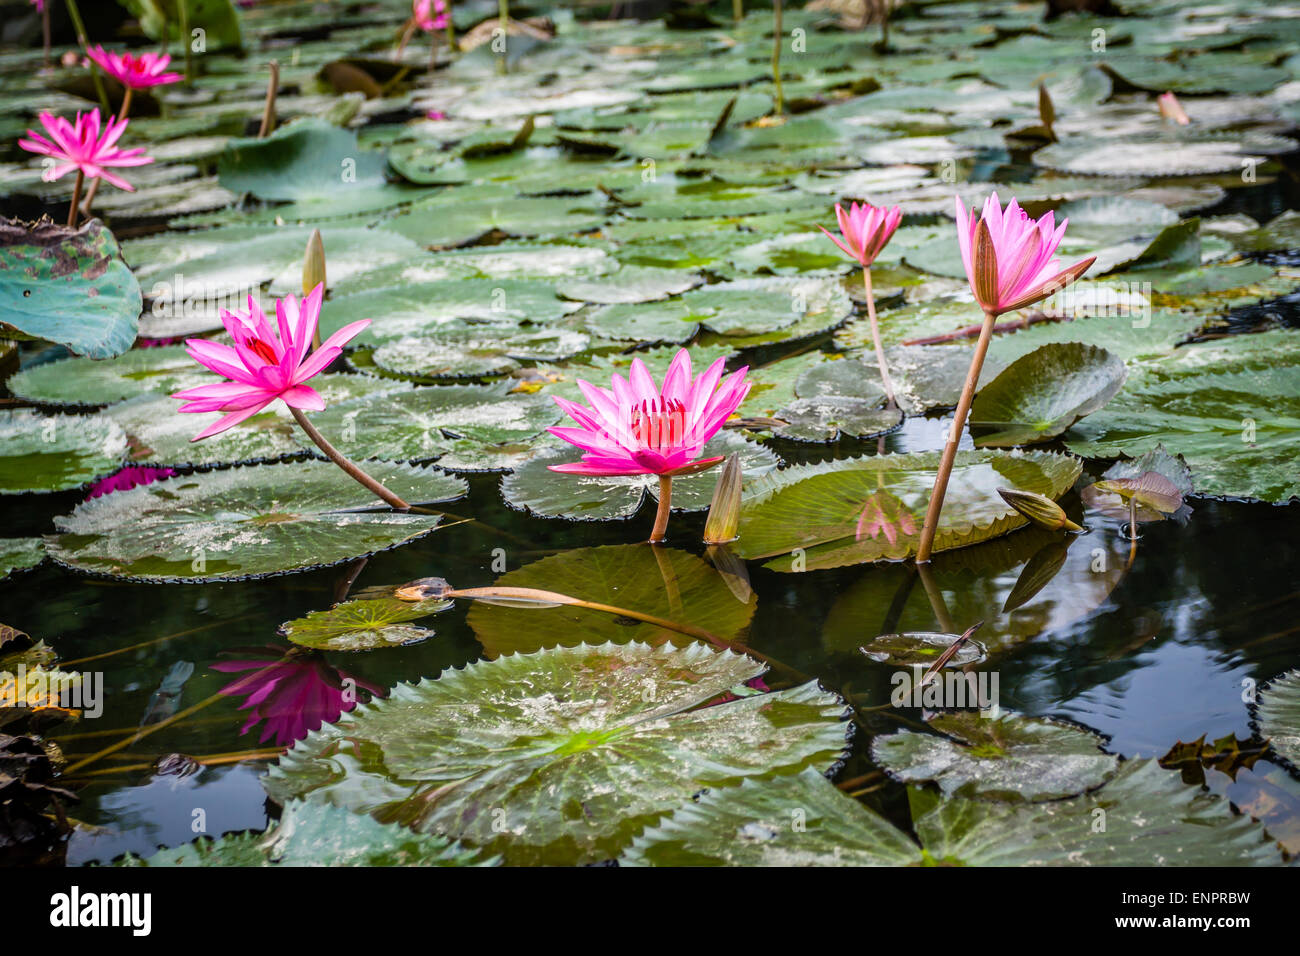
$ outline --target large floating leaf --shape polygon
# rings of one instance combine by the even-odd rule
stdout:
[[[361,707],[300,741],[271,773],[266,784],[273,797],[333,804],[502,853],[508,863],[580,864],[614,856],[643,828],[703,787],[774,772],[829,767],[843,754],[846,728],[841,701],[810,683],[789,690],[701,706],[764,672],[763,664],[727,651],[717,653],[702,646],[652,648],[637,643],[553,649],[445,671],[439,679],[396,687],[388,699]]]
[[[333,444],[350,457],[401,460],[431,460],[451,449],[458,438],[491,444],[531,440],[563,415],[548,396],[506,393],[502,387],[451,385],[428,387],[333,406],[314,416],[314,423],[332,437]]]
[[[1181,782],[1178,774],[1162,770],[1153,759],[1125,762],[1113,779],[1098,791],[1066,800],[1029,804],[1013,804],[958,798],[939,799],[912,791],[913,827],[922,845],[915,847],[874,812],[846,796],[815,772],[742,783],[739,787],[711,791],[696,802],[685,804],[659,825],[646,829],[620,860],[629,865],[859,865],[1076,866],[1281,865],[1281,855],[1258,824],[1234,813],[1227,799]]]
[[[1269,740],[1273,749],[1294,766],[1300,767],[1300,669],[1290,671],[1271,681],[1263,691],[1255,714],[1261,735]]]
[[[1073,452],[1091,457],[1138,456],[1159,444],[1186,459],[1198,495],[1256,498],[1278,503],[1300,495],[1300,474],[1294,466],[1300,450],[1300,364],[1295,357],[1295,332],[1277,331],[1230,337],[1220,341],[1189,346],[1162,361],[1133,366],[1123,392],[1104,409],[1077,424],[1068,444]]]
[[[444,330],[418,337],[406,338],[384,344],[374,354],[375,364],[389,371],[418,378],[433,379],[479,378],[504,374],[517,365],[517,360],[556,361],[574,356],[586,349],[589,342],[587,334],[572,329],[529,328],[506,326],[470,326]]]
[[[9,328],[24,336],[65,344],[73,352],[93,358],[104,358],[125,352],[135,340],[143,300],[138,282],[122,258],[115,237],[96,219],[75,230],[56,225],[46,219],[34,224],[0,218],[0,333]]]
[[[956,794],[990,799],[1039,801],[1074,796],[1100,786],[1115,770],[1119,759],[1100,750],[1100,738],[1087,730],[1041,718],[1029,718],[1005,712],[996,717],[986,717],[975,711],[939,714],[929,720],[930,727],[944,736],[907,731],[873,739],[872,758],[886,768],[894,778],[907,783],[936,782],[946,795]]]
[[[733,640],[748,626],[758,600],[751,590],[744,600],[731,591],[726,578],[705,561],[681,550],[635,544],[569,550],[523,566],[495,580],[493,587],[532,588],[553,591],[583,600],[627,610],[715,635],[721,641]],[[666,642],[683,645],[695,640],[689,633],[629,616],[574,606],[514,605],[479,601],[470,610],[466,619],[489,656],[580,644],[640,642],[656,646]]]
[[[737,553],[749,558],[776,557],[802,548],[802,553],[770,563],[776,570],[810,570],[889,558],[899,559],[914,553],[939,460],[939,452],[899,455],[893,454],[788,468],[755,483],[743,506]],[[1057,498],[1072,485],[1082,466],[1076,458],[1042,452],[958,451],[935,541],[935,551],[959,548],[998,536],[1027,523],[996,492],[997,487],[1013,487]],[[864,510],[884,492],[913,518],[893,536],[862,521]]]
[[[970,424],[979,446],[1008,447],[1045,441],[1060,435],[1081,418],[1104,406],[1122,387],[1127,374],[1123,361],[1106,350],[1078,343],[1045,345],[1014,362],[979,392],[971,408]]]
[[[0,539],[0,581],[16,571],[31,568],[41,563],[45,557],[44,541],[40,538],[17,538],[13,539]]]
[[[74,358],[36,365],[22,371],[9,380],[9,387],[15,395],[25,399],[53,405],[84,406],[106,405],[139,395],[150,393],[165,394],[214,381],[211,373],[194,361],[181,345],[130,350],[115,358],[100,360]]]
[[[351,600],[322,611],[316,611],[280,625],[280,634],[297,644],[315,649],[353,651],[404,645],[424,640],[433,635],[431,630],[411,623],[451,607],[452,601],[432,601],[409,602],[393,597]]]
[[[387,824],[331,806],[292,801],[284,807],[280,820],[264,834],[242,833],[226,835],[218,839],[204,838],[182,846],[161,850],[144,860],[128,853],[117,865],[132,867],[257,866],[280,865],[291,867],[388,866],[492,866],[497,860],[433,834],[420,834],[394,824]]]
[[[920,862],[920,850],[907,836],[884,818],[843,794],[813,768],[796,775],[763,782],[743,781],[738,788],[711,789],[697,800],[683,805],[664,821],[640,834],[620,859],[620,865],[643,866],[906,866]]]
[[[1133,176],[1171,176],[1237,172],[1262,160],[1264,155],[1293,149],[1295,144],[1284,138],[1262,133],[1249,133],[1244,135],[1226,136],[1203,135],[1195,138],[1151,137],[1117,142],[1110,138],[1088,139],[1054,144],[1036,152],[1033,158],[1036,164],[1061,172],[1078,175]]]
[[[185,44],[193,39],[182,35],[182,24],[188,24],[190,28],[202,30],[207,48],[212,50],[238,48],[242,45],[239,16],[232,0],[120,0],[140,22],[140,27],[151,39],[171,41],[178,39]],[[187,7],[183,17],[180,8],[182,2]]]
[[[257,577],[329,565],[401,545],[434,530],[441,516],[355,510],[383,506],[377,498],[330,462],[308,461],[271,465],[257,465],[171,478],[93,499],[78,506],[72,514],[54,519],[59,533],[46,539],[49,552],[57,562],[84,571],[140,581],[203,581]],[[465,493],[464,481],[428,468],[378,462],[367,464],[368,473],[412,504],[451,499]]]
[[[82,486],[115,470],[125,459],[127,448],[126,437],[121,428],[109,421],[65,415],[46,416],[29,409],[0,410],[0,495],[59,491]]]
[[[626,477],[590,476],[551,472],[548,465],[580,461],[582,453],[576,448],[567,446],[541,452],[502,480],[502,495],[508,504],[541,516],[591,520],[604,520],[630,517],[638,511],[647,495],[658,498],[658,477],[652,474]],[[724,456],[737,451],[747,481],[776,469],[779,460],[770,450],[756,443],[747,441],[732,432],[722,431],[702,449],[701,458]],[[711,469],[700,473],[674,478],[672,503],[674,510],[701,510],[708,507],[716,481],[716,472]]]
[[[383,184],[386,161],[383,154],[361,148],[354,133],[321,120],[304,119],[281,127],[264,139],[250,138],[230,140],[221,159],[219,168],[222,185],[235,192],[250,192],[262,199],[283,200],[327,200],[337,208],[355,201],[353,194],[373,195],[375,187]]]

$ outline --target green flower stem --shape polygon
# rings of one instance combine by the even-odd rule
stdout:
[[[83,170],[78,167],[74,188],[73,196],[70,204],[67,223],[68,228],[74,227],[76,223],[85,176]]]
[[[783,28],[782,23],[783,5],[781,0],[774,0],[774,19],[772,65],[772,71],[775,90],[775,103],[774,108],[775,114],[779,116],[783,114],[784,108],[783,92],[781,78],[780,60]]]
[[[889,374],[879,330],[879,326],[876,313],[870,270],[870,266],[863,266],[863,279],[868,311],[870,327],[882,382],[888,401],[888,408],[896,407],[895,391]]]
[[[290,411],[299,425],[326,456],[350,476],[388,504],[401,511],[409,511],[411,506],[366,473],[337,450],[310,422],[299,408],[290,407]]]
[[[92,181],[82,204],[84,215],[89,219],[89,212],[102,181],[101,177],[96,177]],[[126,120],[128,116],[133,96],[133,88],[126,86],[122,103],[117,117],[119,122]]]
[[[655,521],[649,540],[651,544],[662,544],[666,538],[666,530],[671,508],[672,490],[672,477],[668,475],[659,475],[659,482],[660,490]]]
[[[498,28],[502,30],[503,51],[498,60],[498,71],[504,75],[508,70],[508,47],[509,19],[508,0],[499,0]]]
[[[263,113],[257,138],[265,138],[270,135],[274,128],[279,79],[279,68],[278,61],[272,59],[268,64],[270,75]]]
[[[67,10],[80,44],[84,50],[88,50],[88,40],[84,24],[77,5],[76,0],[67,0]],[[109,100],[98,68],[92,64],[91,69],[91,77],[104,115],[108,115],[111,111]]]
[[[973,399],[979,377],[987,352],[997,315],[991,311],[986,311],[983,325],[955,413],[951,429],[944,447],[940,465],[930,499],[915,560],[920,564],[929,561],[947,487],[952,471],[959,442]]]

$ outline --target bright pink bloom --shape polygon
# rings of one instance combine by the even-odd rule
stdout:
[[[445,28],[447,24],[447,5],[446,0],[413,0],[413,17],[418,27],[425,31]]]
[[[875,207],[868,203],[852,203],[847,213],[838,203],[835,209],[841,232],[845,239],[843,243],[825,228],[818,226],[843,251],[858,261],[863,268],[867,267],[876,259],[896,230],[902,218],[901,208],[897,206],[891,208]]]
[[[105,495],[117,491],[125,490],[152,483],[161,479],[174,476],[176,472],[169,468],[142,466],[127,466],[112,475],[100,480],[92,485],[87,495],[87,500]]]
[[[87,55],[108,75],[127,87],[137,90],[178,82],[182,79],[181,73],[164,73],[171,59],[169,55],[146,52],[136,55],[129,52],[119,53],[109,52],[99,45],[87,48]]]
[[[956,199],[958,238],[963,264],[976,300],[985,311],[1000,314],[1024,308],[1057,292],[1077,279],[1092,265],[1096,257],[1088,257],[1063,270],[1053,256],[1063,236],[1068,220],[1055,227],[1051,210],[1035,222],[1014,200],[1003,210],[995,191],[988,198],[979,219],[967,210],[959,195]],[[987,241],[981,242],[980,235],[987,234]]]
[[[107,171],[107,167],[134,167],[154,162],[152,158],[144,155],[144,148],[123,150],[114,146],[130,121],[109,119],[101,137],[100,111],[96,108],[85,114],[78,113],[75,124],[44,111],[38,116],[50,139],[28,129],[29,139],[19,139],[18,145],[28,151],[59,160],[41,175],[44,181],[53,182],[74,169],[80,169],[87,178],[100,178],[129,192],[135,188],[123,179]]]
[[[276,746],[288,746],[324,724],[336,721],[342,713],[351,711],[362,697],[384,696],[384,689],[365,682],[329,665],[320,653],[267,645],[265,649],[257,648],[252,652],[268,655],[260,658],[223,661],[210,665],[211,669],[228,673],[250,672],[219,689],[219,694],[245,698],[239,709],[252,712],[239,733],[246,734],[260,723],[265,724],[259,742],[273,738]]]
[[[578,386],[592,406],[586,407],[557,396],[554,401],[582,427],[551,427],[547,431],[585,450],[581,462],[550,466],[553,471],[586,475],[610,476],[652,474],[667,475],[699,470],[721,461],[720,457],[696,460],[703,446],[714,436],[747,395],[752,383],[744,381],[747,367],[739,369],[719,385],[725,360],[721,357],[693,381],[689,353],[683,348],[674,358],[659,388],[639,357],[633,360],[627,381],[616,373],[611,375],[612,392],[579,379]]]
[[[320,283],[300,304],[293,295],[277,300],[275,329],[250,294],[248,313],[222,311],[222,322],[235,343],[233,347],[202,339],[189,339],[186,343],[188,353],[200,364],[230,380],[176,392],[172,397],[187,400],[180,413],[229,412],[193,438],[192,442],[220,433],[259,412],[277,398],[294,408],[319,411],[325,407],[322,397],[305,383],[341,355],[343,346],[368,326],[371,320],[358,320],[339,329],[308,357],[319,319],[324,288]]]

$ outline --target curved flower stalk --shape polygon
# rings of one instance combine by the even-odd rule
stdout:
[[[227,413],[190,440],[197,441],[221,433],[254,415],[278,399],[287,405],[296,421],[327,457],[369,490],[394,507],[405,511],[411,507],[335,449],[306,418],[303,410],[320,411],[326,407],[323,398],[306,383],[342,354],[342,347],[369,325],[371,320],[359,320],[341,328],[310,352],[319,321],[324,288],[322,283],[300,302],[293,295],[277,300],[274,328],[250,294],[247,312],[222,311],[222,323],[236,344],[232,347],[204,339],[187,339],[186,350],[197,363],[229,380],[175,392],[172,397],[184,400],[180,413]]]
[[[436,70],[438,31],[449,29],[450,17],[446,0],[412,0],[412,16],[407,22],[402,33],[395,58],[400,60],[407,44],[417,29],[430,34],[431,52],[430,71]]]
[[[1025,308],[1051,296],[1079,278],[1096,261],[1093,255],[1062,269],[1055,255],[1069,220],[1056,225],[1051,210],[1035,221],[1013,199],[1004,211],[995,192],[988,197],[978,220],[958,196],[956,200],[958,243],[970,287],[985,316],[976,347],[947,438],[919,542],[916,560],[921,563],[929,560],[952,467],[997,317],[1003,313]]]
[[[663,542],[671,503],[671,481],[674,476],[699,472],[721,461],[722,457],[698,458],[704,445],[715,435],[748,394],[751,384],[745,380],[748,367],[743,367],[722,380],[725,359],[719,358],[697,377],[693,377],[689,353],[683,348],[674,358],[659,387],[639,357],[633,360],[627,380],[616,373],[611,375],[611,390],[604,389],[579,379],[578,384],[590,407],[555,396],[556,403],[576,422],[578,427],[550,427],[548,432],[584,450],[581,462],[549,466],[555,472],[593,476],[658,475],[660,484],[659,505],[650,543]]]
[[[874,301],[870,267],[897,229],[902,217],[901,207],[895,206],[891,208],[877,207],[867,203],[851,203],[848,211],[836,203],[835,210],[841,233],[844,238],[843,243],[824,227],[818,226],[839,248],[859,263],[863,271],[863,281],[873,342],[883,385],[890,408],[896,405],[895,393],[884,355]]]
[[[75,225],[82,188],[86,178],[102,179],[126,191],[134,191],[134,187],[124,179],[110,172],[111,168],[140,166],[154,161],[144,154],[144,148],[120,149],[115,145],[128,125],[128,120],[116,121],[110,118],[101,131],[100,111],[96,108],[87,113],[78,113],[75,123],[43,111],[38,117],[48,137],[28,129],[28,139],[19,138],[18,143],[22,149],[56,160],[41,174],[45,182],[54,182],[70,171],[76,170],[77,176],[67,224],[70,228]]]
[[[272,739],[277,746],[287,747],[354,708],[361,698],[382,697],[385,691],[329,665],[319,652],[268,646],[249,650],[260,656],[224,661],[209,665],[214,671],[243,674],[218,690],[221,695],[243,698],[240,709],[249,711],[249,717],[239,733],[246,734],[262,723],[261,744]]]

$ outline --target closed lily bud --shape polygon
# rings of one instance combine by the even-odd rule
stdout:
[[[741,503],[742,471],[737,453],[731,453],[721,468],[707,517],[703,540],[708,545],[722,544],[737,539]]]
[[[1172,91],[1159,95],[1158,100],[1159,109],[1163,118],[1170,120],[1180,125],[1186,125],[1190,124],[1190,118],[1173,92]]]
[[[1041,494],[1014,489],[998,488],[998,493],[1004,501],[1034,525],[1052,531],[1059,530],[1078,532],[1083,530],[1081,526],[1070,520],[1059,504],[1055,501]]]
[[[323,240],[319,229],[315,229],[309,239],[306,249],[303,268],[303,295],[308,297],[318,284],[323,286],[326,282],[326,272],[325,251],[323,245]]]

